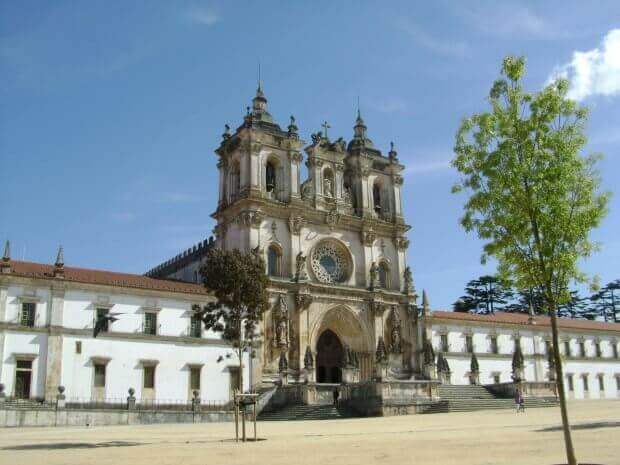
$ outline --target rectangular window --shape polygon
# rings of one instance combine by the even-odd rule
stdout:
[[[441,348],[442,352],[447,352],[449,351],[448,340],[448,335],[446,334],[442,334],[441,337]]]
[[[200,384],[201,386],[200,380],[201,368],[199,367],[192,367],[190,371],[190,387],[191,391],[198,390],[200,390]]]
[[[199,317],[195,316],[191,316],[190,329],[190,335],[191,337],[200,338],[202,335],[202,323]]]
[[[616,381],[617,390],[620,391],[620,376],[618,375],[615,377]]]
[[[94,366],[94,387],[105,387],[106,381],[106,364],[96,363]]]
[[[602,353],[601,349],[600,342],[596,342],[595,345],[596,356],[597,358],[601,358],[602,357]]]
[[[82,342],[80,341],[76,341],[75,344],[75,353],[77,354],[81,354],[82,352]]]
[[[22,310],[20,318],[20,326],[34,327],[36,311],[36,303],[32,302],[22,302]]]
[[[498,340],[497,336],[493,336],[492,338],[491,336],[491,352],[494,354],[498,354],[499,352],[498,344]]]
[[[564,349],[565,355],[566,357],[570,357],[571,355],[570,345],[570,341],[566,340],[568,341],[564,341]]]
[[[582,341],[579,342],[579,347],[580,357],[584,357],[586,356],[585,343]]]
[[[588,376],[586,375],[585,375],[582,377],[583,381],[583,388],[584,392],[588,392],[589,390]]]
[[[150,365],[152,366],[144,366],[144,380],[143,387],[146,389],[154,389],[155,385],[155,366]]]
[[[614,343],[613,341],[612,346],[613,357],[617,359],[618,357],[618,345],[615,341]]]
[[[568,390],[572,392],[574,391],[574,379],[572,374],[568,374],[567,376],[568,386]]]
[[[603,375],[599,375],[598,377],[599,389],[601,392],[605,390],[604,385],[604,377]]]
[[[97,308],[96,311],[96,317],[97,321],[99,321],[103,318],[107,316],[109,312],[109,308]],[[104,332],[108,332],[109,330],[109,321],[108,319],[104,319],[101,327],[101,331]]]
[[[144,317],[144,334],[157,335],[157,313],[147,312]]]
[[[471,353],[473,353],[474,349],[473,342],[473,336],[469,335],[467,336],[466,337],[466,352]]]
[[[32,368],[32,361],[30,360],[17,360],[16,363],[16,368],[19,370],[31,370]]]

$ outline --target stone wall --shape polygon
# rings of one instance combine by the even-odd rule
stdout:
[[[0,427],[63,426],[99,426],[168,423],[204,423],[233,421],[233,413],[224,411],[218,412],[200,412],[162,411],[95,410],[82,410],[64,409],[60,410],[48,409],[21,409],[0,409]]]

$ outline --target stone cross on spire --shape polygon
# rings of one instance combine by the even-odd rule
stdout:
[[[323,127],[323,135],[326,141],[328,141],[328,129],[332,127],[325,120],[321,126]]]

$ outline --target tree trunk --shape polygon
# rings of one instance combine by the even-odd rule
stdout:
[[[557,323],[556,308],[555,303],[550,299],[550,307],[549,311],[551,320],[553,348],[553,354],[555,362],[556,380],[559,397],[565,446],[567,459],[569,465],[577,465],[570,429],[564,385],[562,362],[560,355]]]

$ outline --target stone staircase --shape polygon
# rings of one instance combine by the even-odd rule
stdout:
[[[353,412],[343,407],[335,407],[331,405],[316,405],[292,404],[277,410],[271,411],[262,411],[258,417],[259,421],[281,421],[304,420],[327,420],[334,419],[351,418],[356,416]]]
[[[482,386],[476,385],[441,385],[438,389],[438,393],[441,399],[440,402],[434,404],[428,407],[423,413],[439,413],[493,409],[511,409],[515,408],[514,399],[510,398],[498,398]],[[524,400],[525,408],[552,407],[559,405],[558,401],[554,398],[550,397],[529,397]]]

